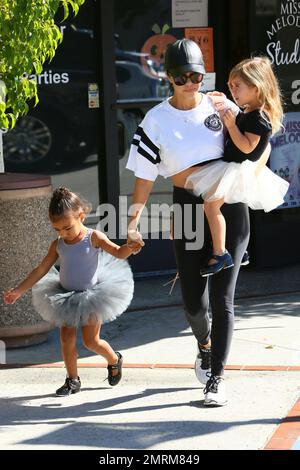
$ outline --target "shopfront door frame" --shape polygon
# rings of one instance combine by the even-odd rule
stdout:
[[[99,188],[100,202],[112,204],[118,213],[120,188],[119,177],[118,144],[117,125],[117,113],[114,105],[117,99],[116,92],[115,50],[114,35],[114,0],[99,0],[99,15],[100,19],[99,24],[98,38],[99,50],[99,70],[100,92],[100,127],[99,131],[102,136],[102,142],[100,142],[99,157]]]

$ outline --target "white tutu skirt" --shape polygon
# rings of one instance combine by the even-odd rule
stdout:
[[[192,189],[195,195],[201,195],[204,200],[208,202],[224,198],[224,202],[229,204],[241,202],[246,204],[253,209],[263,209],[266,213],[283,204],[285,195],[288,191],[289,183],[275,174],[266,165],[256,176],[255,171],[257,163],[247,160],[241,163],[229,162],[220,160],[201,167],[191,174],[187,179],[185,185],[186,189]]]
[[[57,269],[53,267],[32,289],[32,294],[33,306],[43,319],[59,327],[63,326],[72,327],[82,326],[99,322],[103,324],[112,321],[122,314],[127,308],[132,300],[134,288],[133,274],[127,261],[118,259],[103,251],[100,250],[98,264],[98,282],[92,288],[82,291],[67,291],[61,286]]]

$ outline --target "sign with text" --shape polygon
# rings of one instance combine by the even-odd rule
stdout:
[[[213,36],[213,28],[185,28],[185,38],[190,39],[197,43],[201,50],[202,51],[205,64],[205,68],[207,73],[214,72],[214,59]]]
[[[172,0],[172,24],[173,28],[180,28],[197,27],[208,26],[208,0]]]
[[[288,181],[290,185],[287,195],[285,197],[285,204],[280,208],[293,207],[300,207],[300,112],[292,112],[285,115],[284,123],[284,127],[282,131],[277,133],[272,139],[272,150],[270,158],[270,168],[274,173]]]
[[[282,91],[285,116],[283,129],[273,136],[271,141],[272,149],[269,162],[270,168],[274,173],[287,180],[290,184],[289,190],[285,197],[285,202],[279,209],[300,207],[300,111],[300,34],[300,2],[293,0],[256,0],[256,9],[253,15],[250,29],[252,36],[251,50],[253,54],[258,55],[265,54],[272,63]]]
[[[277,1],[277,14],[267,28],[266,33],[266,53],[275,67],[279,78],[281,87],[284,93],[284,98],[288,106],[289,111],[299,108],[300,100],[300,77],[299,73],[300,59],[300,40],[299,36],[300,20],[300,3],[293,0]]]
[[[99,108],[99,91],[98,84],[96,83],[89,83],[88,86],[88,104],[89,108]]]

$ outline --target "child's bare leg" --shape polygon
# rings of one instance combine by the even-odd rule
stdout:
[[[77,359],[78,355],[76,347],[76,333],[77,331],[75,327],[61,327],[60,331],[60,335],[61,347],[63,358],[67,371],[68,377],[73,379],[77,379],[78,375],[77,366]]]
[[[213,248],[213,255],[222,255],[226,250],[225,246],[226,236],[226,222],[224,217],[220,210],[225,200],[222,199],[210,202],[204,201],[204,209],[209,225],[212,238]],[[209,264],[215,263],[215,260],[210,260]]]
[[[118,361],[119,358],[109,344],[109,343],[104,340],[100,339],[99,334],[100,334],[101,324],[97,322],[97,324],[86,325],[81,327],[82,333],[83,342],[86,348],[104,357],[107,361],[109,365],[115,365]],[[119,372],[116,370],[112,370],[113,376]]]

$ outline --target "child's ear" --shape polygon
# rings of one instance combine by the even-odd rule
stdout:
[[[84,212],[80,212],[79,217],[80,221],[83,223],[86,217],[86,214]]]

